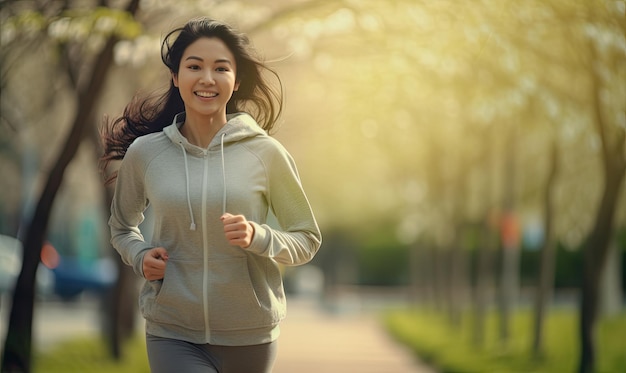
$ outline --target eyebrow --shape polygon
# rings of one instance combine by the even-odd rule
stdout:
[[[232,63],[230,60],[226,59],[218,59],[213,62],[215,63],[226,63],[230,65],[232,65]],[[188,57],[184,60],[197,60],[202,62],[205,60],[202,58],[197,56],[193,56],[193,55]]]

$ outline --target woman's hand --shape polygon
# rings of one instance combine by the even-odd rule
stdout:
[[[244,249],[250,246],[251,243],[254,236],[254,227],[246,219],[244,215],[234,215],[226,213],[219,218],[223,221],[225,236],[230,245],[238,246]]]
[[[145,278],[150,281],[163,279],[165,272],[166,265],[168,258],[168,254],[165,248],[161,247],[157,247],[149,250],[144,254],[143,259],[143,273]]]

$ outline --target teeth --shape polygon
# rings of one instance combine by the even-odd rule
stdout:
[[[205,92],[196,92],[196,95],[206,98],[215,97],[217,96],[217,93]]]

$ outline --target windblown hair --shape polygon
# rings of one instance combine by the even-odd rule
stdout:
[[[276,72],[267,66],[254,54],[247,36],[227,25],[207,18],[194,18],[182,27],[173,30],[165,36],[161,46],[161,57],[163,62],[173,74],[178,73],[183,53],[190,44],[203,37],[218,38],[225,44],[234,56],[236,65],[236,81],[240,84],[238,90],[234,92],[226,107],[227,114],[245,111],[252,115],[263,129],[269,134],[281,114],[283,101],[282,86],[280,79]],[[138,137],[151,133],[158,132],[171,123],[175,115],[184,111],[184,104],[179,91],[171,79],[169,89],[163,93],[156,93],[146,96],[136,96],[125,108],[121,117],[111,121],[105,117],[102,133],[104,152],[100,160],[101,171],[105,171],[110,161],[123,159],[130,144]],[[266,71],[274,76],[278,83],[277,89],[268,83],[267,77],[262,74]],[[112,182],[116,177],[115,173],[105,181]]]

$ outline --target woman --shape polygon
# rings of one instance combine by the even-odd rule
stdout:
[[[170,89],[165,95],[134,100],[103,134],[105,146],[103,165],[114,159],[123,159],[116,178],[116,188],[109,221],[113,244],[125,263],[146,280],[140,295],[140,309],[146,320],[147,349],[151,370],[155,372],[270,372],[275,359],[280,320],[285,316],[286,306],[279,265],[298,265],[310,261],[320,247],[321,235],[300,181],[293,159],[277,141],[267,135],[281,112],[282,98],[263,78],[263,70],[274,73],[252,56],[246,37],[224,24],[203,18],[191,20],[183,27],[168,33],[162,45],[162,60],[171,72]],[[145,242],[138,227],[149,203],[155,216],[153,242]],[[266,221],[269,212],[276,216],[280,230],[267,226]]]

